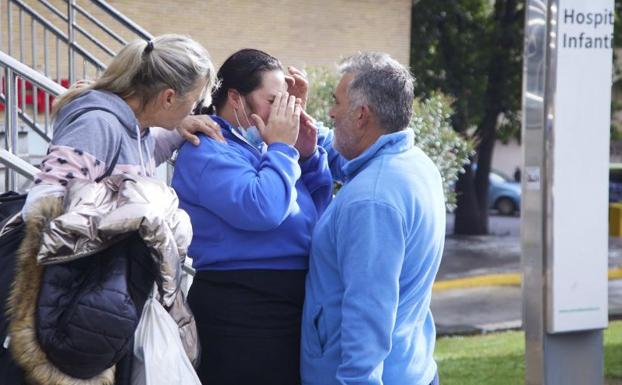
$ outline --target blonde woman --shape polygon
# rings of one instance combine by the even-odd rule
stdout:
[[[72,202],[72,179],[98,180],[103,176],[118,174],[136,175],[136,180],[154,176],[156,165],[166,160],[183,139],[174,129],[183,125],[192,130],[210,131],[208,120],[188,117],[196,102],[210,94],[215,84],[215,72],[207,51],[198,43],[187,37],[176,35],[163,35],[148,41],[134,41],[123,48],[98,80],[90,84],[82,84],[69,90],[56,101],[54,112],[54,137],[21,214],[28,224],[26,239],[41,240],[41,233],[29,234],[42,217],[41,207],[47,205],[51,197],[65,198],[65,205]],[[37,312],[57,294],[39,290],[45,283],[35,276],[21,279],[26,268],[36,264],[36,258],[29,258],[27,264],[18,264],[10,311],[11,349],[17,363],[24,371],[29,384],[111,384],[112,377],[91,371],[85,364],[76,364],[76,358],[94,365],[96,360],[76,347],[71,355],[27,354],[43,340],[39,327],[43,321],[48,322],[48,318],[33,320],[24,309],[36,302]],[[95,316],[85,324],[76,326],[80,331],[80,337],[69,335],[95,355],[112,346],[116,324],[104,322],[102,317]],[[114,385],[130,384],[132,350],[125,344],[120,354],[125,354],[117,363]],[[143,284],[151,288],[147,279],[132,283],[136,274],[143,277],[149,274],[138,269],[127,274],[128,286]],[[136,307],[139,315],[145,298],[120,304],[116,308]],[[37,335],[22,340],[15,338],[19,330],[37,330]],[[112,295],[93,307],[104,314],[108,302],[119,301]],[[58,282],[66,282],[66,286],[72,286],[71,280],[58,275],[53,278]],[[60,200],[52,200],[55,208]],[[106,367],[106,374],[115,372]],[[191,139],[191,133],[181,130]],[[152,127],[162,127],[153,132]]]
[[[209,95],[215,81],[215,72],[207,52],[201,45],[189,38],[177,35],[162,35],[148,42],[139,40],[130,43],[119,52],[102,76],[92,84],[75,87],[69,90],[56,101],[54,109],[54,136],[46,156],[41,164],[41,171],[35,178],[36,187],[30,192],[25,209],[26,213],[30,203],[42,196],[52,194],[62,195],[69,180],[75,178],[94,179],[103,174],[120,148],[119,156],[112,174],[125,173],[154,176],[156,165],[168,159],[176,147],[182,143],[182,136],[173,130],[178,127],[187,138],[196,141],[187,131],[220,132],[220,128],[209,120],[196,117],[188,117],[195,103],[205,95]]]

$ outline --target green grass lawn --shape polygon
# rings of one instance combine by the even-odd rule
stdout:
[[[435,352],[435,357],[439,367],[440,382],[444,385],[503,385],[524,384],[524,332],[505,332],[479,336],[459,337],[444,337],[438,339]],[[605,374],[608,384],[617,384],[622,383],[622,321],[610,322],[609,327],[604,333],[605,347]]]

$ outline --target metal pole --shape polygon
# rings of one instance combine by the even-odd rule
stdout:
[[[4,50],[3,45],[4,45],[3,42],[4,42],[3,37],[4,35],[2,25],[2,17],[0,17],[0,50]],[[1,13],[4,6],[3,3],[5,3],[1,0],[0,1],[0,13]],[[7,3],[7,7],[8,8],[8,4]],[[8,10],[7,8],[7,12],[8,12]]]
[[[11,1],[9,0],[7,2],[7,24],[8,34],[7,32],[8,38],[7,44],[8,50],[8,54],[12,56],[13,49],[13,45],[12,41],[13,37],[13,25]]]
[[[5,130],[5,147],[7,151],[13,154],[17,154],[17,138],[18,122],[17,99],[17,91],[16,76],[8,65],[5,69],[6,93],[6,120],[7,126]],[[7,167],[5,170],[5,185],[6,191],[11,191],[15,189],[16,185],[16,174],[11,168]]]
[[[60,70],[61,66],[60,61],[61,56],[60,51],[60,39],[56,36],[55,43],[55,61],[56,81],[59,85],[61,82],[61,74]]]
[[[544,334],[544,250],[544,218],[545,208],[541,189],[534,187],[542,187],[541,174],[544,167],[545,101],[548,34],[548,7],[544,1],[528,0],[526,5],[525,40],[523,71],[523,130],[522,135],[524,167],[524,173],[521,201],[521,216],[522,270],[523,322],[525,333],[525,384],[530,385],[543,384],[544,362],[543,344]],[[533,188],[526,189],[526,180],[530,177]]]
[[[49,64],[49,46],[48,31],[44,28],[43,40],[44,50],[44,73],[46,77],[50,77]],[[45,108],[44,122],[44,133],[48,133],[49,120],[50,116],[49,105],[50,100],[49,95],[46,91],[44,99],[45,103],[44,110]]]
[[[70,0],[67,2],[68,10],[68,36],[69,58],[69,80],[70,86],[76,81],[75,52],[74,47],[76,43],[75,24],[75,13],[74,8],[75,4],[75,0]]]
[[[24,28],[23,11],[20,7],[18,14],[19,26],[19,58],[20,62],[25,63],[24,46]],[[26,110],[26,84],[24,80],[20,78],[18,83],[19,83],[20,94],[21,110],[24,114]]]
[[[36,34],[36,23],[34,19],[31,19],[31,44],[32,66],[33,69],[37,70],[37,51],[36,47],[37,43]],[[32,92],[33,108],[33,120],[35,125],[37,125],[38,115],[39,110],[37,92],[38,94],[38,90],[35,85],[31,83],[32,87],[31,92]]]
[[[555,250],[554,246],[559,244],[560,227],[566,230],[577,224],[565,224],[561,227],[559,221],[561,196],[568,193],[559,188],[563,176],[554,173],[563,163],[554,164],[556,152],[567,151],[558,140],[563,128],[559,119],[561,113],[569,114],[558,105],[558,67],[563,63],[568,70],[568,62],[559,62],[561,49],[558,45],[559,23],[562,10],[560,6],[574,3],[562,0],[527,0],[526,7],[523,79],[523,126],[522,137],[524,161],[523,169],[521,215],[522,268],[523,272],[523,323],[525,331],[525,385],[598,385],[603,383],[603,332],[598,327],[560,332],[554,328],[553,316],[558,316],[559,310],[554,311],[555,295],[554,271],[567,262],[560,260],[559,250]],[[575,86],[574,79],[563,78],[566,85]],[[586,201],[575,203],[579,205],[591,204]],[[576,13],[585,11],[577,8]],[[591,156],[582,152],[583,157]],[[603,258],[599,255],[588,257]],[[592,68],[584,68],[588,73]]]

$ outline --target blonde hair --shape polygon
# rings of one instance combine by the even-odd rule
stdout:
[[[204,47],[189,37],[173,34],[166,34],[154,38],[149,42],[142,40],[136,40],[126,45],[115,57],[99,79],[90,84],[78,83],[70,88],[56,100],[53,109],[54,116],[67,104],[89,90],[102,90],[111,92],[124,99],[135,96],[139,97],[142,108],[164,89],[171,88],[181,96],[194,89],[197,85],[197,80],[208,79],[204,94],[208,98],[216,82],[216,74],[208,52]]]

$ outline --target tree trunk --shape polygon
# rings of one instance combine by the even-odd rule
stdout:
[[[480,123],[475,134],[477,144],[477,169],[474,176],[470,167],[460,177],[457,184],[457,207],[455,217],[454,233],[465,235],[482,235],[488,233],[488,202],[489,174],[491,169],[492,157],[496,139],[497,121],[500,114],[504,111],[504,107],[501,103],[503,91],[505,87],[504,83],[509,75],[510,68],[509,55],[506,50],[512,38],[512,28],[516,7],[516,0],[496,0],[494,18],[497,26],[493,32],[495,37],[492,41],[492,46],[493,53],[490,57],[488,65],[488,82],[485,96],[486,102],[485,114]]]
[[[477,197],[474,180],[474,173],[470,167],[467,167],[464,173],[459,176],[456,186],[457,196],[457,206],[455,212],[454,233],[461,235],[474,235],[485,234],[488,232],[487,217],[482,211],[477,201]]]

